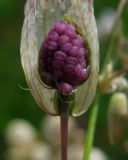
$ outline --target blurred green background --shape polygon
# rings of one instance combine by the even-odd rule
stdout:
[[[0,156],[5,148],[4,141],[3,137],[6,126],[12,119],[19,118],[23,118],[29,121],[37,128],[39,127],[40,121],[45,114],[36,104],[28,90],[27,92],[19,87],[21,86],[28,89],[25,79],[21,65],[20,56],[20,46],[21,30],[23,22],[24,14],[24,8],[25,0],[0,0],[0,58],[0,150]],[[95,146],[101,147],[110,156],[112,160],[126,160],[128,159],[127,155],[123,149],[119,146],[110,146],[107,135],[107,120],[106,116],[108,100],[107,102],[107,96],[103,98],[102,107],[100,107],[100,111],[99,113],[97,126],[95,138],[95,143],[94,141]],[[95,12],[97,18],[101,13],[101,12],[107,8],[116,8],[119,1],[117,0],[109,0],[105,1],[101,0],[95,0]],[[78,123],[82,126],[86,126],[88,118],[90,112],[90,108],[86,115],[85,114],[79,118],[77,118]],[[124,23],[125,21],[123,28],[126,36],[128,36],[128,12],[123,14]],[[4,160],[1,157],[0,160]]]

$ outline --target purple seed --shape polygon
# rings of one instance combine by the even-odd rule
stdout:
[[[73,65],[66,64],[63,69],[65,73],[66,72],[69,73],[67,72],[74,73],[75,71],[75,69]]]
[[[77,76],[79,77],[80,81],[82,81],[86,79],[88,77],[89,73],[89,69],[88,68],[86,69],[81,69],[83,68],[79,65],[78,64],[76,68],[75,68]]]
[[[54,26],[55,29],[57,33],[62,34],[63,34],[66,29],[66,24],[61,22],[56,22]]]
[[[52,31],[48,34],[48,38],[52,41],[58,42],[57,41],[59,37],[58,33],[54,31]]]
[[[71,24],[67,24],[67,28],[71,29],[72,31],[76,31],[76,30],[75,26]]]
[[[74,58],[77,54],[78,47],[74,46],[68,51],[70,52],[68,52],[70,56],[74,56]]]
[[[63,21],[62,22],[62,23],[67,25],[69,23],[65,20]]]
[[[82,45],[81,41],[78,41],[80,40],[76,38],[72,41],[72,45],[79,47],[82,47]]]
[[[72,65],[76,65],[77,63],[77,58],[73,57],[68,57],[66,61],[67,64]]]
[[[83,36],[77,35],[77,38],[82,45],[85,46],[85,42],[83,38],[81,37]]]
[[[85,60],[85,56],[84,58],[83,56],[78,59],[78,60],[80,64],[87,62]]]
[[[57,48],[57,43],[53,41],[49,41],[47,44],[47,48],[50,50],[56,50]]]
[[[56,51],[58,52],[55,52],[55,56],[54,54],[55,60],[59,60],[64,61],[67,57],[67,56],[64,52],[60,51]]]
[[[64,64],[64,62],[59,60],[54,60],[52,65],[53,65],[54,68],[58,69],[63,68]]]
[[[68,42],[69,42],[69,37],[68,36],[63,34],[63,35],[60,36],[58,40],[58,44],[61,46]]]
[[[58,88],[61,93],[66,94],[70,94],[72,92],[73,88],[70,84],[62,82],[58,84]]]
[[[82,68],[80,64],[77,64],[75,68],[76,74],[78,76],[79,76],[82,69]]]
[[[89,71],[88,73],[87,69],[82,69],[82,71],[80,73],[80,78],[82,81],[86,79],[88,77]]]
[[[81,47],[82,48],[79,48],[78,52],[77,57],[80,57],[85,56],[86,52],[85,48]]]
[[[61,50],[65,52],[65,53],[69,51],[72,47],[72,44],[69,42],[65,43],[61,48]]]
[[[85,63],[81,63],[81,66],[83,69],[87,67],[86,63],[84,62]]]
[[[76,33],[75,31],[70,28],[67,28],[65,31],[65,33],[68,37],[73,38],[75,38],[77,34]]]

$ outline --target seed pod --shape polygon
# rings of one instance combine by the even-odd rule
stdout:
[[[120,140],[122,136],[125,122],[128,111],[128,104],[126,95],[123,93],[120,92],[113,94],[110,100],[110,102],[108,110],[108,130],[110,141],[113,144],[118,143]]]
[[[54,101],[57,88],[64,92],[70,93],[71,91],[74,95],[74,105],[71,110],[71,115],[76,116],[81,114],[86,111],[92,102],[95,94],[97,83],[98,78],[99,62],[99,48],[97,34],[97,30],[95,21],[92,1],[86,0],[68,0],[62,1],[58,0],[54,1],[50,0],[28,0],[25,9],[25,18],[23,27],[22,31],[21,48],[21,58],[22,64],[25,74],[30,90],[39,106],[44,110],[49,113],[53,115],[57,115],[59,114],[56,109]],[[42,44],[46,39],[45,38],[55,22],[59,22],[64,20],[65,13],[67,15],[65,19],[70,25],[69,29],[65,32],[70,38],[74,38],[76,36],[76,32],[73,31],[73,27],[77,29],[77,33],[83,38],[87,45],[89,52],[89,63],[90,69],[89,76],[84,83],[80,81],[80,85],[74,81],[74,88],[62,82],[58,88],[54,87],[53,78],[52,76],[46,73],[42,72],[44,79],[41,79],[41,74],[39,71],[39,52]],[[49,33],[50,41],[46,44],[49,50],[56,50],[59,44],[61,47],[61,51],[66,52],[70,47],[69,39],[65,37],[61,37],[57,43],[58,34],[62,34],[64,29],[62,25],[61,27],[56,23],[56,29],[59,32],[55,33],[56,32]],[[65,54],[58,52],[60,53],[56,53],[56,61],[54,61],[53,65],[56,69],[63,66],[63,64],[60,60],[65,59]],[[72,64],[76,63],[75,59],[68,58],[67,60],[70,66],[64,68],[67,73]],[[79,47],[80,37],[78,41],[74,40],[71,44],[75,45],[72,50],[71,54],[75,54],[75,46],[78,45]],[[79,66],[77,70],[80,76],[84,78],[85,70],[80,71]],[[61,77],[61,72],[57,71],[55,76]],[[80,49],[79,55],[83,54],[83,49]],[[47,59],[48,63],[53,60]],[[82,58],[79,62],[82,63]],[[84,68],[86,63],[83,63]],[[49,66],[49,72],[51,69]],[[44,65],[42,62],[42,66]]]

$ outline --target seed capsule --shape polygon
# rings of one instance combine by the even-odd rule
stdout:
[[[23,28],[22,32],[21,49],[21,58],[22,64],[25,74],[30,90],[39,106],[47,112],[53,115],[57,115],[59,114],[55,106],[54,99],[56,91],[73,96],[74,105],[71,109],[70,113],[74,116],[78,116],[87,110],[91,103],[94,97],[96,89],[98,77],[99,63],[99,50],[96,25],[94,16],[93,5],[87,0],[81,0],[80,2],[75,0],[69,1],[62,1],[58,0],[54,1],[50,0],[27,0],[25,11],[25,19]],[[76,68],[77,64],[81,66],[80,72],[79,74]],[[63,16],[66,14],[68,16]]]

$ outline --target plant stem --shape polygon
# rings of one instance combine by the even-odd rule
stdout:
[[[90,155],[93,144],[94,137],[96,125],[98,113],[99,106],[100,94],[98,93],[96,97],[95,101],[94,105],[95,104],[92,109],[89,121],[89,125],[87,133],[85,140],[84,155],[83,160],[90,160]]]
[[[60,115],[60,123],[61,139],[61,160],[67,160],[67,154],[68,138],[68,124],[70,112],[70,107],[71,103],[68,101],[69,97],[70,96],[63,95],[59,93],[58,96],[58,105],[59,105],[58,107]]]
[[[68,137],[68,125],[69,115],[63,115],[63,113],[60,117],[61,125],[61,160],[67,160],[67,151]]]

